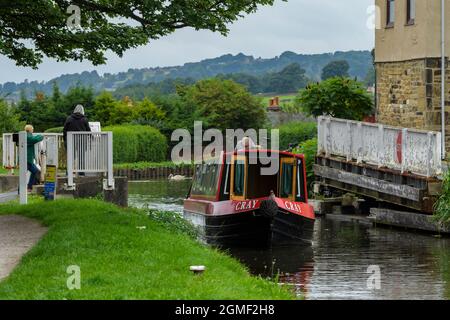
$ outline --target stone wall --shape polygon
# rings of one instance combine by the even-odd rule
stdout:
[[[429,58],[427,59],[422,59],[399,62],[376,63],[377,81],[377,121],[384,124],[435,131],[441,131],[441,79],[440,58]],[[450,103],[450,70],[447,62],[447,68],[446,81],[448,85],[446,89],[446,121],[447,125],[446,140],[447,151],[450,151],[450,123],[448,120],[448,114]]]
[[[268,111],[267,114],[269,120],[272,126],[273,127],[277,127],[281,125],[293,122],[315,122],[316,120],[315,118],[306,116],[305,114],[301,113],[290,113],[279,111]]]

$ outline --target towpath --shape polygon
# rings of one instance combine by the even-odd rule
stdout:
[[[8,276],[20,261],[21,257],[33,247],[46,232],[47,228],[43,227],[39,222],[31,219],[16,215],[5,215],[0,217],[0,281],[1,281]]]

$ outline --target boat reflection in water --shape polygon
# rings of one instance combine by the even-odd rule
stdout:
[[[280,283],[294,287],[297,294],[306,297],[308,296],[309,285],[314,272],[313,248],[310,246],[294,246],[276,246],[265,249],[239,248],[228,248],[227,251],[247,267],[252,274],[258,275],[272,280],[276,280]]]

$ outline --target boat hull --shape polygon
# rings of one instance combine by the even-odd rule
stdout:
[[[309,218],[279,209],[274,216],[268,216],[260,210],[219,215],[211,215],[184,210],[184,218],[192,223],[198,229],[200,239],[205,243],[217,246],[266,247],[268,246],[292,244],[311,245],[314,226],[314,219]]]

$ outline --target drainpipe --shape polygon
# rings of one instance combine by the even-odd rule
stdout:
[[[445,142],[446,144],[445,133],[446,126],[445,121],[445,74],[445,70],[446,72],[445,65],[445,0],[441,0],[441,131],[442,131],[441,135],[442,139],[442,159],[445,159],[446,155],[446,149]]]

